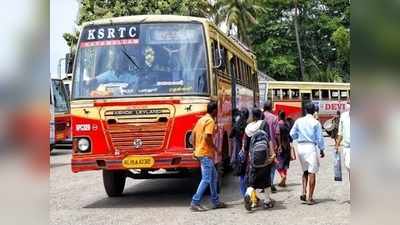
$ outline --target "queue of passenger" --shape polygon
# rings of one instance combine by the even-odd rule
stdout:
[[[274,201],[271,196],[276,190],[274,181],[276,170],[281,178],[277,185],[282,188],[287,187],[287,179],[290,162],[298,158],[302,171],[302,191],[298,199],[306,204],[311,205],[315,204],[314,195],[317,174],[320,166],[320,158],[324,158],[325,143],[320,122],[315,117],[316,109],[312,101],[304,105],[304,116],[294,121],[290,118],[286,118],[285,112],[281,111],[277,116],[272,113],[272,103],[268,101],[264,103],[263,110],[255,107],[249,112],[248,108],[233,109],[233,126],[230,134],[233,144],[233,153],[230,160],[234,175],[239,177],[239,191],[244,200],[245,209],[249,211],[255,208],[260,207],[267,209],[274,207]],[[217,190],[218,176],[213,159],[216,149],[213,140],[217,110],[217,103],[213,101],[208,104],[206,115],[199,119],[193,131],[194,157],[200,161],[202,178],[196,193],[193,197],[190,209],[194,211],[202,211],[206,210],[200,203],[205,191],[209,188],[211,200],[214,209],[227,207],[227,205],[219,200]],[[339,151],[339,146],[343,141],[346,167],[350,173],[350,117],[348,111],[340,119],[338,131],[338,138],[335,144],[336,151]],[[297,155],[294,148],[293,142],[297,142]],[[263,201],[260,193],[264,193]],[[348,105],[347,111],[351,110]]]

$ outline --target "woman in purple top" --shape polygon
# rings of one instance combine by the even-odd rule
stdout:
[[[286,115],[283,111],[279,111],[279,118],[277,130],[276,129],[278,144],[278,148],[277,161],[278,159],[277,170],[278,172],[281,177],[281,181],[279,182],[278,186],[282,187],[286,187],[287,173],[287,171],[289,167],[291,159],[291,144],[292,140],[289,133],[291,128],[289,123],[286,119]]]

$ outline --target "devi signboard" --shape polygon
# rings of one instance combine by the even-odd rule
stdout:
[[[338,101],[326,100],[322,100],[320,101],[313,101],[314,104],[319,107],[319,113],[322,114],[336,114],[337,111],[344,112],[346,107],[347,101]]]

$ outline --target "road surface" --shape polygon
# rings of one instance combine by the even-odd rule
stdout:
[[[239,192],[239,183],[238,178],[231,175],[224,176],[223,181],[221,199],[230,206],[225,209],[211,210],[204,212],[190,212],[189,207],[191,197],[197,186],[196,180],[190,178],[178,179],[137,180],[127,179],[123,197],[113,198],[108,198],[104,191],[101,171],[93,171],[74,174],[70,169],[70,160],[71,156],[69,150],[54,150],[50,157],[50,200],[49,204],[50,210],[50,224],[55,225],[92,225],[123,225],[127,224],[154,225],[161,225],[176,224],[183,225],[196,224],[200,225],[209,224],[221,225],[230,224],[254,225],[259,224],[300,224],[309,225],[324,224],[341,225],[350,223],[350,189],[347,172],[343,171],[344,182],[334,182],[333,177],[333,143],[330,138],[326,138],[328,146],[325,158],[321,160],[321,167],[317,179],[317,184],[315,194],[315,200],[320,203],[312,206],[302,204],[299,199],[301,191],[301,169],[298,161],[292,161],[290,168],[287,188],[279,188],[278,193],[271,195],[276,202],[275,208],[268,210],[256,210],[250,213],[245,210]],[[210,206],[206,197],[204,204]]]

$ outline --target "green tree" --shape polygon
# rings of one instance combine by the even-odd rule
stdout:
[[[113,17],[137,15],[150,14],[167,14],[191,16],[202,17],[208,17],[211,12],[211,6],[207,0],[81,0],[80,3],[78,20],[76,25],[80,25],[85,22],[103,18],[109,18]],[[63,36],[73,52],[79,36],[79,32],[65,34]]]
[[[249,45],[251,44],[249,36],[248,26],[257,24],[256,15],[265,12],[264,8],[259,5],[258,1],[252,0],[218,0],[214,6],[214,20],[216,24],[220,24],[225,22],[227,26],[229,31],[231,31],[234,24],[237,28],[237,35],[241,41]]]
[[[299,42],[301,46],[305,73],[304,80],[321,81],[329,80],[332,81],[349,81],[349,69],[350,41],[349,28],[350,24],[349,17],[349,8],[350,4],[349,0],[299,0],[298,5],[299,13],[298,17],[299,35]],[[301,72],[300,68],[295,34],[294,15],[294,0],[262,0],[262,5],[267,8],[267,12],[256,17],[259,22],[250,29],[250,34],[253,48],[257,56],[259,68],[276,79],[281,80],[302,80]],[[276,62],[280,62],[282,58],[291,59],[286,61],[290,66],[290,70],[280,68],[276,66]]]

